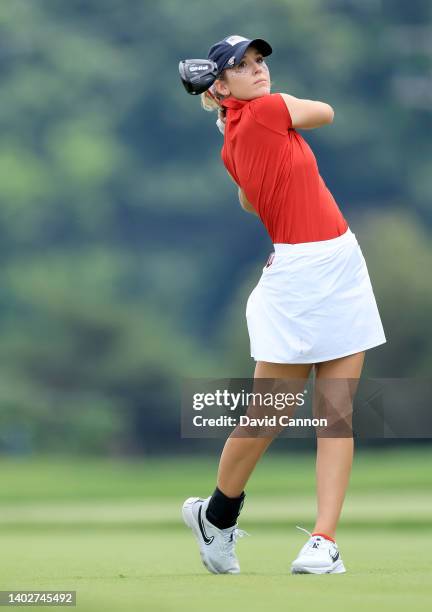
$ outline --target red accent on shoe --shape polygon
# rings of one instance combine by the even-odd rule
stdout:
[[[323,533],[318,532],[314,532],[313,534],[312,532],[312,536],[320,536],[335,543],[335,540],[329,536]]]

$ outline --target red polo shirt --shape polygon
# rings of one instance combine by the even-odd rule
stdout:
[[[293,128],[290,113],[280,93],[272,93],[250,100],[241,100],[231,96],[221,103],[227,108],[224,142],[221,153],[225,167],[245,193],[247,198],[257,211],[273,243],[298,243],[332,239],[346,232],[348,225],[331,193],[319,173],[315,156],[304,138]]]

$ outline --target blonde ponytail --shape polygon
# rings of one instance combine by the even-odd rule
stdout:
[[[201,94],[201,105],[203,109],[210,112],[216,110],[220,109],[220,104],[211,96],[208,90]]]
[[[201,101],[201,105],[203,109],[210,112],[216,110],[221,111],[221,113],[225,114],[225,109],[221,105],[221,101],[229,96],[224,96],[218,93],[214,85],[214,83],[210,88],[200,95]],[[223,77],[219,77],[220,80],[223,80]]]

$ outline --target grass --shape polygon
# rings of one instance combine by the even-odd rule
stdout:
[[[218,457],[181,457],[139,460],[84,459],[47,456],[35,459],[0,458],[0,470],[1,476],[0,501],[15,501],[95,499],[129,499],[172,498],[185,495],[185,487],[197,489],[203,494],[213,485],[216,475]],[[430,468],[430,451],[405,448],[401,450],[357,451],[349,490],[354,492],[411,491],[421,492],[432,489],[432,472]],[[258,464],[248,484],[248,491],[255,497],[286,495],[310,494],[314,486],[314,457],[309,453],[299,453],[273,454],[269,451]]]
[[[344,575],[322,576],[293,576],[289,574],[290,563],[305,540],[301,534],[281,529],[267,532],[264,526],[249,537],[241,539],[237,546],[243,574],[237,576],[215,576],[207,573],[201,564],[196,545],[189,532],[182,529],[173,532],[157,529],[125,532],[112,529],[76,533],[68,530],[53,533],[21,533],[14,531],[2,535],[2,589],[73,589],[77,591],[77,607],[81,610],[115,612],[122,610],[165,610],[215,611],[236,609],[261,610],[268,605],[274,610],[308,610],[317,607],[321,610],[390,610],[427,610],[431,600],[430,571],[432,559],[429,546],[425,545],[425,534],[390,531],[383,534],[364,533],[343,529],[339,535],[339,543],[348,572]]]
[[[292,576],[289,572],[290,564],[305,540],[305,534],[295,529],[295,523],[311,529],[314,516],[314,491],[313,456],[307,455],[264,456],[250,482],[240,525],[252,535],[238,541],[237,549],[242,569],[240,576],[216,576],[209,574],[201,564],[195,540],[180,519],[181,502],[189,495],[208,495],[214,485],[217,460],[184,458],[131,462],[124,461],[41,459],[36,461],[4,459],[0,461],[2,484],[0,488],[0,541],[2,554],[1,589],[72,589],[77,591],[77,609],[92,612],[143,611],[229,611],[243,608],[252,611],[264,609],[306,611],[316,608],[323,610],[375,611],[428,610],[432,596],[430,581],[432,555],[428,541],[432,534],[432,480],[428,451],[358,453],[338,535],[338,542],[348,573],[343,575],[325,576]]]

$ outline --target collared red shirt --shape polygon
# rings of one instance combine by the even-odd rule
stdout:
[[[331,193],[320,175],[315,156],[307,142],[292,126],[291,116],[283,98],[279,93],[271,93],[251,100],[243,100],[230,96],[221,102],[227,108],[224,141],[221,154],[224,165],[239,186],[243,189],[248,200],[255,208],[273,243],[297,243],[332,239],[346,232],[348,225]]]

